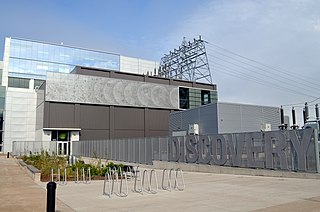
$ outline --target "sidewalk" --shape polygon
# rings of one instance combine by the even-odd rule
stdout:
[[[20,167],[13,158],[6,158],[6,155],[0,155],[0,211],[28,211],[32,212],[39,211],[41,212],[46,211],[46,190],[32,180]],[[59,200],[56,200],[56,211],[64,211],[68,212],[73,210],[68,207]]]
[[[159,190],[157,194],[139,194],[132,191],[133,185],[133,181],[128,181],[129,197],[122,198],[114,195],[110,198],[102,194],[103,186],[103,181],[93,181],[88,184],[69,182],[65,185],[58,185],[57,192],[56,211],[61,211],[65,212],[74,211],[84,212],[91,211],[142,211],[151,212],[188,211],[192,212],[213,211],[225,212],[246,211],[257,211],[261,212],[282,211],[320,211],[320,179],[303,179],[268,177],[250,176],[207,173],[184,172],[185,183],[186,187],[184,191],[171,191]],[[26,174],[12,158],[8,159],[3,154],[0,158],[0,211],[46,211],[46,182],[41,182],[38,184],[32,181],[30,177]],[[156,170],[159,188],[161,184],[162,173],[161,170]]]

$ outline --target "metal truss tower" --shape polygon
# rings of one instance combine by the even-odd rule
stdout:
[[[158,72],[159,76],[167,78],[182,79],[182,80],[204,82],[212,84],[212,80],[205,46],[205,41],[201,39],[201,36],[199,36],[199,39],[195,39],[191,42],[187,42],[184,37],[181,46],[177,49],[175,49],[168,54],[166,54],[161,58],[160,67]]]

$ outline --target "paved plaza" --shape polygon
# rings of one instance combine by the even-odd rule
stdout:
[[[320,181],[316,179],[301,179],[235,175],[206,173],[184,172],[185,190],[181,191],[174,190],[170,191],[159,189],[158,194],[141,194],[133,192],[133,181],[128,180],[128,185],[129,193],[127,197],[120,197],[112,194],[111,198],[102,194],[103,192],[103,181],[93,181],[89,184],[70,182],[65,185],[58,185],[57,190],[57,211],[160,211],[262,211],[320,211]],[[46,191],[46,183],[42,182],[38,183],[33,182],[29,176],[21,169],[14,159],[0,156],[0,180],[1,184],[0,191],[0,211],[45,211]],[[156,172],[159,185],[161,184],[162,174],[161,169]]]

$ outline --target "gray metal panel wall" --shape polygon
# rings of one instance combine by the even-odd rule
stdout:
[[[262,106],[241,104],[225,103],[218,103],[218,127],[219,133],[226,133],[247,132],[260,131],[263,124],[271,124],[272,130],[277,130],[280,123],[279,108],[275,107]]]
[[[187,131],[189,128],[189,124],[198,124],[199,126],[199,133],[202,134],[215,134],[218,132],[217,117],[217,104],[210,104],[188,110],[170,113],[169,120],[169,128],[170,132],[175,131]]]

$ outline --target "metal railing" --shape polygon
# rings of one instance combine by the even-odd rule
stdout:
[[[168,161],[168,145],[169,137],[159,137],[157,138],[141,138],[125,139],[103,140],[97,140],[75,141],[72,142],[72,149],[73,155],[80,157],[88,157],[105,159],[128,162],[144,164],[152,164],[153,160]]]
[[[40,154],[42,150],[43,151],[47,151],[50,154],[55,154],[57,146],[56,147],[56,142],[48,141],[13,141],[12,146],[12,154],[16,156],[24,156],[24,155],[28,156],[31,154]]]

